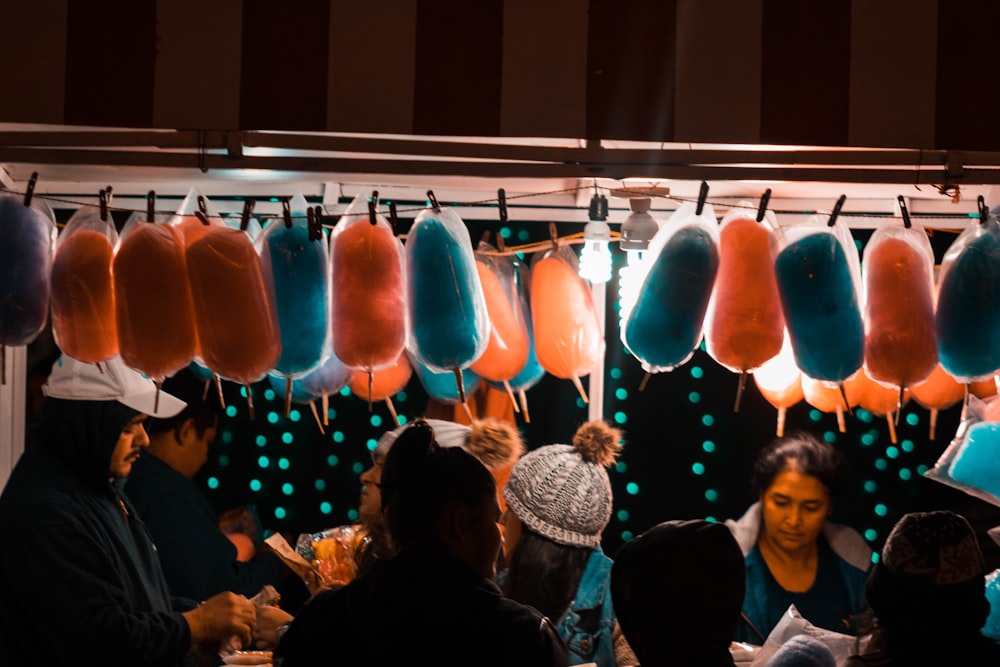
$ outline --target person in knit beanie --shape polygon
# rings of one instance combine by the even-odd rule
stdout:
[[[982,634],[981,630],[990,611],[985,591],[985,571],[982,554],[974,530],[964,517],[948,511],[906,513],[897,523],[886,540],[880,560],[866,583],[866,597],[877,618],[877,627],[872,642],[864,654],[852,657],[847,664],[856,667],[867,665],[889,666],[919,664],[1000,665],[1000,646]]]
[[[616,460],[621,451],[622,432],[602,421],[590,421],[578,427],[571,444],[552,444],[540,447],[522,456],[514,466],[502,492],[507,508],[502,518],[509,566],[500,576],[501,587],[508,597],[536,608],[554,621],[570,652],[570,664],[594,662],[600,667],[615,667],[614,635],[615,621],[609,583],[612,561],[601,550],[601,537],[612,513],[612,492],[607,470]]]

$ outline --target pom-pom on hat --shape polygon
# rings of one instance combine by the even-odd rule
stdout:
[[[615,462],[621,450],[622,432],[602,421],[591,421],[580,426],[574,436],[572,445],[554,444],[541,447],[522,456],[514,466],[502,492],[508,506],[527,528],[557,543],[569,546],[599,547],[602,532],[610,520],[612,509],[612,492],[606,469]]]
[[[119,356],[104,361],[99,365],[80,361],[63,353],[54,363],[50,374],[42,389],[45,396],[61,399],[89,401],[114,400],[151,417],[171,417],[177,414],[186,406],[185,402],[157,388],[153,381],[125,364]]]
[[[914,584],[934,586],[964,583],[984,577],[985,569],[982,554],[974,530],[964,517],[949,511],[907,513],[897,522],[886,541],[882,556],[882,564],[891,574]]]

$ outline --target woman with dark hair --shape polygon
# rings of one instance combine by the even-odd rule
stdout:
[[[612,667],[616,664],[615,647],[615,618],[609,585],[612,562],[600,548],[601,537],[612,512],[612,492],[606,468],[614,463],[621,449],[622,432],[601,421],[591,421],[577,428],[572,445],[553,444],[540,447],[522,456],[514,466],[503,491],[508,507],[503,519],[509,567],[502,577],[502,587],[508,597],[534,607],[553,620],[569,651],[571,664],[594,662],[600,667]]]
[[[794,433],[774,441],[760,452],[754,466],[752,481],[758,499],[738,521],[726,521],[746,558],[746,589],[741,623],[737,630],[736,640],[761,645],[791,604],[812,624],[843,634],[857,634],[859,617],[865,612],[864,585],[872,563],[872,552],[861,536],[851,528],[828,521],[840,484],[843,458],[832,446],[806,433]]]
[[[321,655],[337,664],[387,666],[424,662],[445,667],[475,665],[506,667],[513,665],[547,667],[567,665],[566,649],[549,621],[538,610],[503,597],[493,580],[502,539],[498,523],[500,512],[494,476],[477,458],[461,447],[439,447],[430,424],[417,420],[400,435],[386,456],[380,483],[382,505],[395,556],[377,561],[369,571],[342,588],[319,593],[303,607],[278,644],[274,656],[283,667],[314,664]]]

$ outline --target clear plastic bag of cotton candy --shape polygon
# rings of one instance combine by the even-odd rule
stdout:
[[[994,404],[985,402],[970,393],[954,437],[937,461],[924,475],[929,478],[960,490],[983,501],[1000,506],[1000,412]]]

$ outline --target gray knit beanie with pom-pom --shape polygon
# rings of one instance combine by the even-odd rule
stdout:
[[[621,450],[622,432],[602,421],[591,421],[580,426],[574,436],[572,445],[556,444],[543,446],[522,456],[514,466],[502,493],[508,506],[529,529],[559,544],[582,547],[598,547],[602,532],[609,522],[612,510],[612,492],[606,469],[614,463]]]

